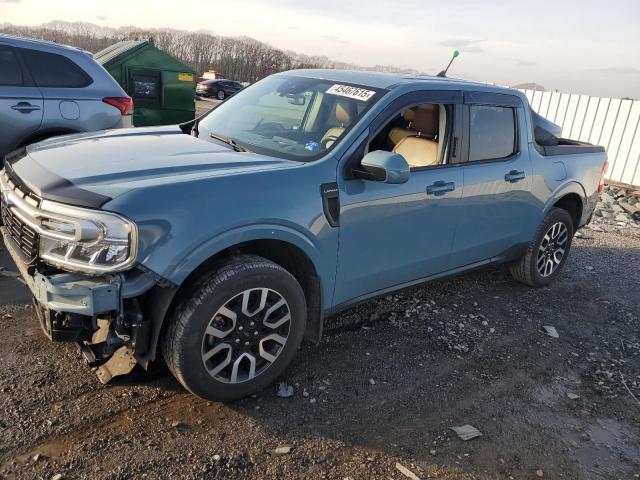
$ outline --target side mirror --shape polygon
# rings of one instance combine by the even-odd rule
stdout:
[[[391,184],[402,184],[408,181],[410,173],[410,168],[407,162],[403,156],[396,153],[380,150],[376,150],[365,155],[361,162],[361,168],[352,170],[354,177],[374,181],[380,181]]]

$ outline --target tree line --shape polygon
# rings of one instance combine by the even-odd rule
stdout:
[[[332,60],[324,56],[310,56],[291,51],[284,51],[273,47],[263,42],[247,37],[225,37],[206,32],[194,32],[171,29],[142,29],[135,27],[110,28],[88,23],[55,21],[35,27],[29,26],[0,25],[0,32],[12,35],[44,40],[74,46],[93,53],[122,40],[140,40],[153,39],[154,44],[200,74],[211,69],[218,71],[229,78],[244,82],[252,82],[271,74],[286,70],[308,68],[321,68],[363,70],[361,66]],[[378,65],[365,69],[377,71],[391,71],[410,74],[419,74],[419,72]]]

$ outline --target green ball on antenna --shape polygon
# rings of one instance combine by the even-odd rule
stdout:
[[[455,58],[459,56],[459,52],[458,50],[454,50],[453,55],[446,68],[439,73],[438,74],[437,76],[439,77],[446,78],[446,74],[449,68],[453,62]]]

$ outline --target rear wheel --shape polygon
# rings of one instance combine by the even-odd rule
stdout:
[[[224,100],[226,96],[225,91],[223,90],[219,90],[217,93],[217,98],[220,100]]]
[[[187,295],[171,320],[163,339],[163,354],[170,369],[183,386],[196,395],[211,400],[228,401],[244,397],[261,389],[273,382],[287,367],[301,344],[306,320],[306,305],[303,291],[295,278],[280,266],[260,256],[238,256],[208,276]]]
[[[524,256],[510,267],[511,274],[518,281],[534,287],[539,287],[549,284],[558,276],[564,265],[569,253],[574,232],[572,217],[566,210],[554,207],[548,213],[538,229],[533,241],[529,246]]]

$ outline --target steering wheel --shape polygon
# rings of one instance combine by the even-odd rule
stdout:
[[[276,122],[268,122],[264,123],[260,122],[255,128],[254,126],[254,131],[259,132],[272,131],[276,131],[281,132],[287,130],[283,124]]]
[[[323,147],[326,151],[326,149],[330,148],[330,146],[337,141],[338,137],[339,136],[334,135],[330,135],[321,141],[322,148]],[[328,142],[332,142],[331,145],[327,145],[330,143]]]

